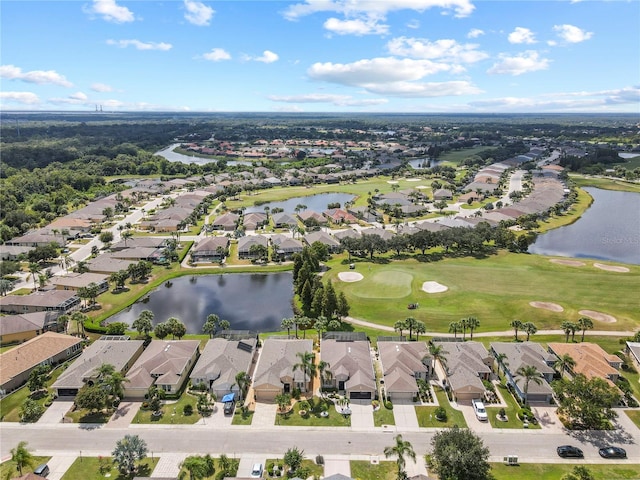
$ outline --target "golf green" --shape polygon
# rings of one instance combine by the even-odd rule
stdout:
[[[385,271],[363,272],[363,281],[353,282],[351,291],[353,295],[362,298],[373,299],[381,299],[402,298],[411,294],[412,288],[413,275],[400,270],[391,269],[383,270]]]

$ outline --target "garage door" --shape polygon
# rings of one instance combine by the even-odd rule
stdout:
[[[350,395],[350,399],[366,399],[368,400],[372,398],[372,393],[370,392],[351,392]]]

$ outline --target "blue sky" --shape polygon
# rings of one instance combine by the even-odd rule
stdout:
[[[0,107],[4,110],[94,110],[98,104],[106,111],[204,111],[379,112],[436,113],[603,112],[640,113],[640,2],[634,1],[352,0],[249,1],[143,0],[94,0],[46,1],[2,0],[0,7]]]

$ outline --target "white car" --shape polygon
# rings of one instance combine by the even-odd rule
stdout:
[[[261,463],[257,463],[253,465],[252,470],[250,476],[250,478],[261,478],[263,473],[263,466]]]
[[[473,399],[472,401],[472,405],[476,416],[478,420],[482,421],[486,421],[488,420],[488,416],[483,402],[479,399]]]

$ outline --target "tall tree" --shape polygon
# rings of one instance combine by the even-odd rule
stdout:
[[[291,475],[295,475],[295,474],[300,468],[304,459],[304,451],[300,450],[296,447],[288,449],[283,458],[284,463],[289,467],[289,471]]]
[[[526,341],[529,341],[530,337],[530,335],[535,334],[537,331],[537,326],[532,322],[524,322],[522,326],[522,330],[527,334]]]
[[[454,480],[488,480],[492,478],[490,473],[491,467],[488,461],[490,453],[488,448],[484,445],[482,439],[469,429],[462,429],[455,426],[450,429],[437,432],[431,441],[432,450],[431,455],[436,473],[441,479]]]
[[[151,310],[143,310],[139,315],[137,319],[132,323],[132,327],[136,329],[140,335],[144,333],[147,337],[153,329],[153,323],[154,315]]]
[[[243,399],[251,383],[251,378],[245,371],[241,371],[236,374],[235,379],[237,385],[239,390],[240,396],[240,402]]]
[[[577,323],[578,327],[582,330],[581,342],[584,342],[585,332],[586,330],[590,330],[594,328],[594,326],[593,322],[590,318],[586,317],[580,317]]]
[[[558,413],[567,417],[573,429],[597,429],[610,428],[609,422],[618,415],[614,409],[620,399],[620,393],[617,387],[611,386],[602,378],[587,379],[584,374],[577,374],[572,379],[562,378],[552,383],[552,387],[558,400]]]
[[[311,380],[316,377],[317,371],[317,367],[314,361],[314,354],[311,352],[299,352],[295,355],[299,358],[299,362],[293,365],[293,371],[300,370],[303,372],[305,387],[307,384],[307,376]]]
[[[446,359],[445,354],[447,353],[442,345],[437,345],[433,343],[429,343],[429,353],[432,359],[432,373],[435,372],[435,367],[437,360],[445,367],[446,363]]]
[[[125,435],[125,437],[117,442],[115,449],[112,453],[113,461],[118,464],[118,467],[121,473],[128,475],[133,474],[136,470],[136,462],[142,460],[146,457],[148,451],[146,442],[136,435]]]
[[[455,322],[450,322],[449,325],[449,333],[454,333],[454,338],[458,339],[457,338],[457,333],[461,330],[461,326],[459,321],[458,323],[457,321]]]
[[[514,328],[515,334],[515,340],[517,343],[518,339],[518,331],[523,328],[523,323],[520,319],[515,319],[510,322],[510,327]]]
[[[469,329],[470,335],[470,339],[473,340],[473,336],[474,330],[475,330],[480,327],[480,322],[476,317],[470,316],[471,317],[467,317],[466,322],[467,328]]]
[[[285,329],[286,327],[287,333],[287,337],[291,336],[290,335],[290,329],[295,326],[295,319],[293,318],[283,318],[281,322],[281,329]]]
[[[554,367],[560,372],[562,379],[564,376],[565,371],[571,372],[576,365],[576,361],[572,358],[570,354],[565,353],[554,363]]]
[[[565,334],[565,342],[568,343],[569,339],[569,335],[574,334],[577,328],[576,324],[570,321],[563,321],[561,324],[561,328]]]
[[[543,382],[542,376],[535,365],[523,365],[516,371],[516,375],[522,378],[524,382],[524,386],[523,390],[524,396],[524,402],[526,406],[528,403],[528,389],[531,381],[539,385]]]
[[[203,326],[203,332],[209,335],[210,338],[213,338],[213,336],[216,332],[220,319],[218,315],[214,314],[209,314]]]
[[[320,389],[322,392],[323,384],[329,381],[333,378],[333,374],[330,368],[330,363],[323,360],[320,360],[317,365],[317,370],[320,381]]]
[[[17,446],[10,450],[11,456],[11,460],[16,463],[16,467],[21,477],[23,474],[23,469],[26,467],[32,467],[34,460],[32,455],[27,448],[28,443],[25,441],[20,441]]]
[[[408,477],[405,470],[406,464],[406,456],[414,461],[416,460],[416,454],[410,442],[403,440],[402,435],[397,435],[394,439],[396,443],[392,446],[385,447],[384,452],[386,458],[396,457],[397,469],[397,480],[404,480]]]

